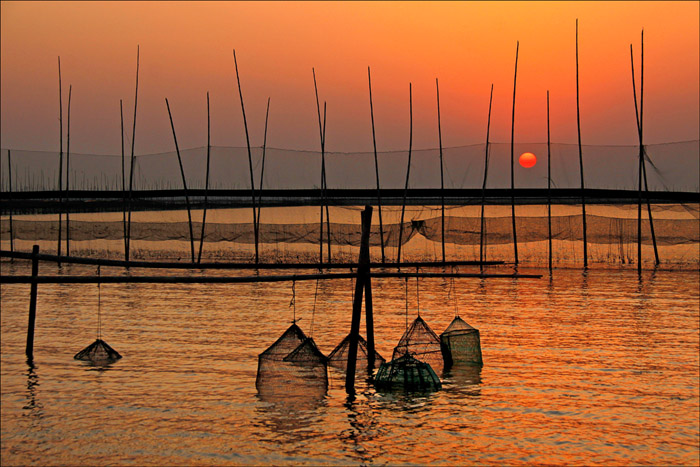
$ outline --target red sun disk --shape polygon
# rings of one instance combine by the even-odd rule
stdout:
[[[524,152],[519,158],[519,162],[522,167],[526,168],[530,168],[534,166],[536,164],[537,160],[536,156],[532,153],[528,152]]]

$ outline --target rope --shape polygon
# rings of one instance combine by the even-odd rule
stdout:
[[[97,268],[98,282],[97,284],[98,288],[98,318],[97,335],[97,339],[101,339],[101,284],[99,280],[100,274],[100,266],[99,264]]]
[[[314,323],[316,305],[319,285],[319,279],[317,279],[315,290],[314,301],[313,303],[312,316],[311,324],[310,337],[313,337]]]
[[[420,316],[420,308],[419,289],[419,279],[420,278],[416,277],[416,285],[417,305],[417,314],[419,318]],[[419,267],[416,267],[416,272],[418,275],[419,269]]]
[[[407,332],[408,328],[408,277],[405,277],[405,329]]]
[[[293,281],[292,284],[292,293],[293,295],[289,305],[291,307],[293,307],[293,324],[295,324],[297,320],[296,319],[296,310],[295,289],[295,281]]]

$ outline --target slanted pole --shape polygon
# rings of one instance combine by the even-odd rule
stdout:
[[[439,141],[440,174],[441,186],[441,231],[442,261],[444,264],[446,260],[445,255],[445,208],[444,185],[443,153],[442,148],[441,127],[440,112],[439,89],[438,78],[436,78],[437,108],[438,131]]]
[[[120,98],[120,110],[121,132],[121,162],[122,176],[123,212],[123,227],[124,247],[125,261],[128,261],[128,253],[127,255],[128,248],[127,225],[127,195],[126,186],[125,163],[124,133],[123,104]]]
[[[319,245],[320,251],[319,262],[323,264],[323,233],[324,229],[323,225],[324,219],[323,211],[325,206],[327,232],[328,254],[328,262],[331,263],[331,242],[330,223],[329,208],[326,197],[326,191],[327,185],[325,163],[325,148],[326,114],[326,102],[324,101],[323,121],[321,121],[320,105],[314,67],[312,71],[314,82],[314,86],[317,108],[321,149],[321,196],[322,200],[320,210],[320,240]]]
[[[403,231],[403,227],[408,188],[409,182],[411,161],[412,145],[412,86],[409,82],[409,147],[408,156],[406,177],[404,193],[402,205],[401,217],[399,227],[399,237],[397,257],[397,264],[401,264],[401,254]]]
[[[57,251],[57,255],[61,256],[62,212],[62,188],[63,184],[62,180],[63,166],[63,136],[62,103],[61,69],[60,66],[60,55],[58,61],[59,89],[59,128],[60,132],[59,143],[60,143],[59,158],[58,187],[59,195],[58,232]],[[58,266],[60,267],[61,263],[57,262]]]
[[[373,142],[375,166],[376,181],[377,187],[378,214],[379,222],[380,241],[381,253],[381,262],[385,264],[384,236],[382,214],[381,194],[380,187],[379,173],[377,152],[373,108],[372,92],[370,68],[368,66],[369,95]]]
[[[583,252],[584,268],[588,268],[587,232],[586,221],[586,212],[584,178],[583,164],[581,139],[580,120],[579,87],[579,73],[578,50],[578,19],[576,19],[576,86],[577,118],[578,142],[580,174],[581,192],[582,214],[583,238]]]
[[[268,97],[266,114],[264,132],[264,137],[262,149],[262,158],[260,180],[259,188],[257,222],[260,227],[260,214],[262,203],[262,191],[264,179],[265,160],[266,150],[266,140],[267,136],[268,122],[270,102],[270,98]]]
[[[514,175],[514,133],[515,111],[516,93],[517,71],[519,40],[516,44],[516,50],[515,69],[514,80],[513,97],[512,114],[511,137],[510,154],[511,196],[512,218],[512,226],[514,249],[514,262],[517,267],[519,262],[518,258],[517,237],[516,225],[515,208]]]
[[[483,263],[485,259],[484,243],[485,231],[485,192],[487,183],[487,179],[489,160],[489,145],[490,121],[492,105],[493,89],[493,83],[491,86],[488,115],[485,154],[484,177],[482,187],[481,214],[480,217],[480,254],[479,258],[480,266],[480,270],[483,274]]]
[[[548,182],[547,186],[548,208],[548,262],[550,275],[553,269],[552,264],[552,236],[551,213],[551,154],[550,131],[550,118],[549,95],[549,91],[547,91],[547,174],[548,174],[547,178]]]
[[[191,252],[191,259],[192,263],[195,263],[195,256],[194,239],[190,205],[186,180],[183,166],[176,137],[174,125],[167,97],[165,99],[167,108],[171,125],[178,161],[183,185],[187,209],[190,238]]]
[[[208,205],[208,197],[210,166],[210,150],[211,146],[210,141],[210,107],[209,92],[207,92],[207,154],[206,165],[205,186],[205,190],[203,212],[200,240],[197,262],[201,264],[201,259],[204,239],[207,209]]]
[[[9,209],[9,218],[10,240],[10,251],[14,253],[14,238],[13,221],[11,203]],[[11,150],[8,149],[8,174],[9,192],[12,196],[12,175],[11,154]],[[11,263],[13,260],[11,258]]]
[[[70,190],[69,186],[70,178],[70,158],[70,126],[71,104],[72,86],[70,84],[69,89],[67,117],[67,134],[66,157],[66,191],[68,194]],[[66,209],[66,255],[70,257],[70,224],[69,209]]]
[[[126,242],[126,261],[129,261],[130,249],[130,238],[131,224],[132,202],[133,182],[135,155],[135,133],[137,109],[138,86],[139,68],[139,63],[140,49],[137,44],[137,56],[136,79],[134,106],[134,113],[131,143],[130,175],[129,176],[129,191],[128,216]]]
[[[356,279],[352,313],[351,328],[349,336],[348,357],[346,371],[346,383],[345,387],[348,394],[354,394],[355,390],[354,385],[356,368],[357,352],[361,315],[363,292],[367,280],[369,275],[369,238],[371,226],[372,206],[365,206],[362,216],[362,228],[358,270]]]
[[[33,355],[34,335],[36,315],[37,291],[38,282],[32,282],[30,286],[30,300],[27,335],[26,345],[26,349],[25,353],[28,361],[33,362]],[[38,275],[38,260],[37,256],[39,253],[39,245],[33,245],[32,254],[32,278],[36,278]]]
[[[367,276],[365,284],[365,307],[367,354],[367,368],[369,373],[375,366],[375,346],[374,333],[373,308],[371,277]]]
[[[246,138],[249,163],[251,186],[252,207],[253,215],[255,249],[255,263],[259,263],[259,233],[257,221],[255,191],[252,158],[246,117],[239,75],[235,51],[235,48],[233,52],[238,88],[242,111]]]

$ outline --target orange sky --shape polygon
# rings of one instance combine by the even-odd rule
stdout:
[[[576,143],[575,20],[579,19],[581,127],[583,144],[635,144],[637,140],[631,82],[629,44],[634,43],[638,71],[641,28],[645,29],[645,141],[651,143],[699,139],[699,2],[311,2],[152,2],[1,2],[2,148],[56,150],[58,146],[58,99],[57,56],[61,56],[65,110],[69,84],[73,85],[70,145],[75,152],[119,154],[119,98],[124,99],[126,127],[131,128],[137,43],[142,50],[136,142],[137,154],[174,149],[164,97],[169,99],[181,148],[206,145],[206,91],[211,93],[213,144],[243,146],[245,142],[231,49],[236,48],[252,144],[261,146],[266,99],[271,96],[269,146],[317,150],[319,143],[311,68],[315,66],[321,99],[328,102],[327,149],[334,151],[372,150],[366,66],[371,65],[378,150],[403,149],[408,146],[408,83],[413,82],[414,148],[438,147],[434,79],[439,77],[444,146],[479,144],[485,141],[489,88],[494,83],[492,141],[509,142],[516,40],[520,41],[516,109],[516,142],[546,142],[545,92],[551,90],[552,141]]]

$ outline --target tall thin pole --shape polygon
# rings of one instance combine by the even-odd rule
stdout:
[[[10,239],[10,251],[14,253],[14,235],[13,224],[12,209],[10,204],[9,209],[9,217]],[[12,193],[12,173],[11,154],[11,150],[8,149],[8,176],[9,190],[10,196]]]
[[[375,165],[375,169],[377,189],[378,213],[380,236],[381,258],[383,264],[385,261],[384,236],[382,214],[381,194],[380,187],[379,172],[376,141],[374,117],[373,112],[373,107],[372,92],[370,66],[368,69],[369,93],[370,104],[370,108],[372,128],[373,144]]]
[[[479,259],[480,263],[480,269],[483,273],[483,262],[485,259],[484,249],[485,225],[485,192],[487,183],[487,179],[489,160],[489,151],[490,121],[492,105],[493,89],[493,83],[491,86],[488,115],[485,154],[484,177],[482,187],[481,214],[480,217],[480,254]]]
[[[256,210],[256,204],[253,169],[252,158],[248,131],[243,99],[235,51],[235,48],[233,52],[237,81],[245,130],[250,172],[252,205],[253,215],[255,250],[255,263],[259,263],[259,237]]]
[[[514,249],[514,262],[517,267],[519,262],[518,258],[517,237],[515,212],[514,171],[514,132],[515,112],[516,92],[517,70],[519,40],[516,44],[516,51],[515,68],[514,81],[513,96],[512,115],[510,155],[511,195],[512,219],[512,226]]]
[[[403,226],[409,181],[411,164],[412,144],[412,84],[409,82],[409,147],[408,156],[406,177],[404,193],[402,205],[401,218],[399,226],[399,237],[397,257],[397,263],[401,264],[401,254],[403,231]]]
[[[201,260],[205,231],[206,218],[208,203],[208,197],[210,166],[210,149],[211,145],[210,140],[210,107],[209,92],[207,92],[207,147],[206,164],[205,187],[204,203],[202,221],[199,250],[198,253],[197,262],[200,264]]]
[[[183,166],[178,144],[177,142],[174,125],[169,105],[167,97],[165,99],[167,108],[171,125],[178,161],[182,179],[184,189],[188,218],[189,231],[190,235],[191,255],[191,260],[193,264],[195,261],[195,256],[194,239],[192,222],[190,205],[186,180]]]
[[[319,245],[320,251],[319,262],[323,264],[323,237],[324,207],[325,205],[327,229],[328,255],[328,261],[331,262],[331,240],[330,227],[329,210],[326,198],[326,189],[327,185],[326,181],[325,158],[325,141],[326,119],[326,101],[324,104],[323,121],[321,121],[320,103],[318,95],[317,85],[314,67],[312,71],[314,82],[314,86],[317,108],[319,127],[321,150],[321,193],[322,201],[320,209],[320,240]]]
[[[443,156],[441,131],[440,107],[438,78],[436,78],[437,109],[438,128],[439,144],[440,173],[441,185],[441,234],[442,258],[443,264],[446,260],[445,255],[445,208],[444,185],[444,179]]]
[[[548,256],[550,275],[553,268],[552,265],[552,236],[551,213],[551,160],[550,125],[549,91],[547,91],[547,173],[548,187],[547,185],[548,209],[548,243],[549,247]]]
[[[325,166],[325,150],[326,128],[326,118],[327,114],[326,110],[326,101],[324,101],[323,122],[323,144],[322,157],[323,161],[322,172],[322,192],[323,204],[325,205],[326,217],[327,250],[328,262],[330,263],[332,259],[331,252],[331,236],[330,223],[329,206],[327,194],[327,182]]]
[[[581,138],[580,121],[579,85],[579,72],[578,49],[578,19],[576,19],[576,83],[577,119],[578,141],[580,173],[581,191],[582,213],[583,239],[583,252],[584,268],[587,268],[588,264],[587,233],[586,220],[586,213],[585,194],[583,163]]]
[[[121,158],[122,180],[123,208],[123,229],[124,245],[125,261],[128,261],[128,253],[127,255],[128,248],[127,225],[127,197],[126,186],[125,163],[124,133],[123,103],[123,102],[120,98],[120,111],[121,133],[120,137],[121,141]]]
[[[38,282],[32,282],[30,286],[30,302],[28,318],[28,326],[25,355],[30,363],[33,359],[33,352],[35,328],[37,296],[37,292]],[[38,270],[39,262],[37,257],[39,253],[39,245],[33,245],[32,254],[32,277],[35,278],[38,276]]]
[[[67,134],[66,157],[66,192],[69,193],[70,189],[69,187],[70,177],[70,129],[71,101],[72,89],[72,85],[69,85],[68,107],[67,112]],[[69,209],[66,209],[66,255],[70,257],[70,224]]]
[[[129,174],[129,202],[127,232],[127,236],[126,261],[129,261],[130,247],[131,216],[132,208],[133,177],[134,176],[135,146],[135,133],[137,109],[138,86],[139,68],[139,63],[140,49],[137,44],[137,56],[136,79],[134,106],[134,113],[132,134],[131,143],[130,176]]]
[[[262,149],[262,158],[260,180],[259,188],[258,207],[258,216],[257,221],[259,227],[260,225],[260,214],[262,203],[262,192],[264,177],[265,162],[266,148],[266,143],[268,124],[269,111],[270,103],[270,98],[268,97],[266,114],[264,132],[264,137]]]
[[[58,232],[57,255],[61,256],[61,241],[62,219],[62,190],[63,184],[62,180],[63,166],[63,134],[62,93],[61,78],[60,57],[59,55],[58,60],[59,88],[59,120],[60,136],[59,167],[58,180],[59,202]],[[60,262],[58,264],[60,267]]]

